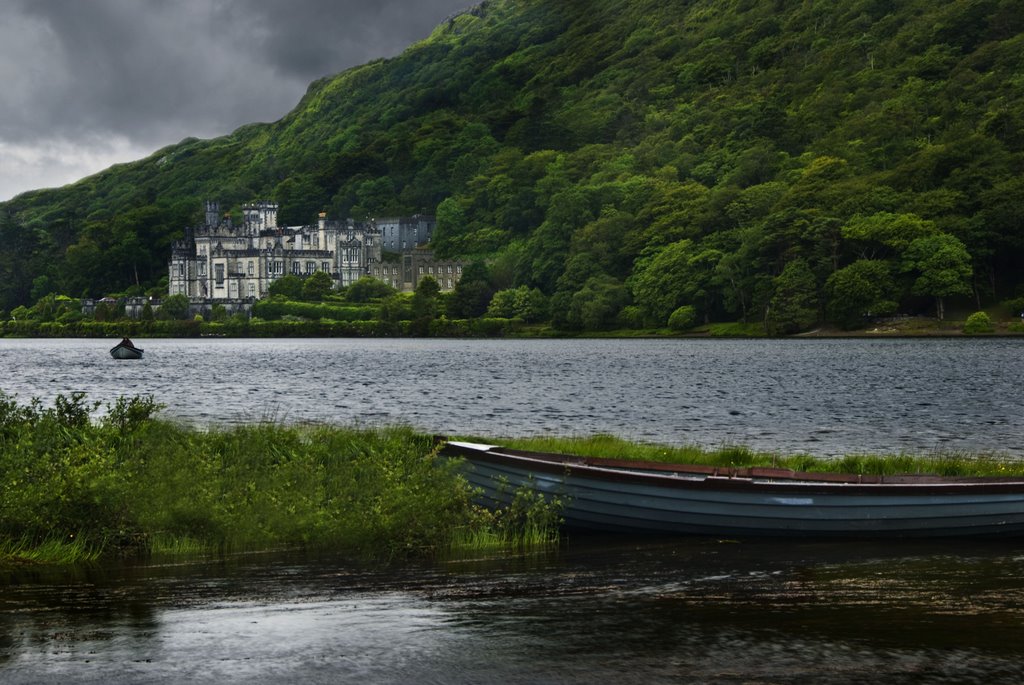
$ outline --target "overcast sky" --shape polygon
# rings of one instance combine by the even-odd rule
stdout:
[[[476,0],[0,0],[0,202],[28,189],[64,185],[116,163],[144,157],[163,146],[190,136],[206,138],[227,134],[244,123],[278,120],[297,103],[311,81],[379,57],[393,56],[412,43],[425,37],[448,15],[472,5]]]

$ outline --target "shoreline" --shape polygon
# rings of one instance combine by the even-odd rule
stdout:
[[[518,325],[514,320],[508,320],[500,330],[453,335],[412,335],[398,331],[384,332],[377,330],[361,333],[334,329],[332,322],[310,321],[281,326],[278,322],[261,322],[229,328],[185,322],[141,322],[132,320],[106,323],[89,330],[64,331],[59,324],[22,325],[11,331],[0,322],[0,339],[109,339],[122,337],[176,339],[217,338],[260,339],[319,338],[382,339],[505,339],[513,340],[552,339],[766,339],[776,340],[799,339],[876,339],[1007,338],[1024,337],[1024,322],[1010,321],[993,322],[991,331],[972,333],[964,332],[964,322],[957,320],[940,322],[934,318],[909,317],[904,319],[881,322],[870,327],[848,330],[826,324],[797,334],[769,336],[759,324],[727,323],[706,324],[687,331],[672,331],[668,329],[616,329],[604,331],[565,331],[543,326]]]

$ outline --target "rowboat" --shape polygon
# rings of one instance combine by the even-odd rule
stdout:
[[[128,338],[123,338],[121,342],[109,350],[111,355],[114,359],[139,359],[142,357],[144,350],[136,347]]]
[[[561,502],[565,528],[607,532],[797,537],[928,537],[1015,536],[1024,534],[1024,478],[953,478],[923,475],[880,476],[801,472],[767,467],[725,467],[668,464],[529,452],[467,442],[446,442],[441,454],[463,459],[462,470],[483,505],[498,509],[510,504],[518,489],[525,488]]]

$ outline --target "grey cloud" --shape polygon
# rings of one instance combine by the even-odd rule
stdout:
[[[0,139],[19,142],[112,133],[155,148],[188,135],[205,136],[223,134],[244,123],[277,119],[295,104],[310,81],[377,57],[396,54],[408,44],[425,36],[445,16],[470,4],[464,0],[385,0],[374,3],[351,0],[190,0],[183,2],[151,0],[23,0],[7,10],[7,36],[0,27],[0,62],[13,72],[7,95],[0,103]]]
[[[274,0],[231,0],[222,7],[222,14],[230,23],[255,39],[262,53],[272,56],[274,66],[286,72],[307,80],[338,70],[335,65],[352,66],[377,57],[397,54],[410,43],[426,36],[444,17],[471,4],[468,0],[381,0],[377,2],[324,0],[308,0],[296,4]]]

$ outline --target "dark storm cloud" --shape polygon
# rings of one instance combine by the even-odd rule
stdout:
[[[242,31],[238,38],[244,39],[248,31],[257,38],[256,45],[272,58],[275,67],[308,80],[311,74],[322,75],[336,71],[338,63],[348,66],[364,63],[377,57],[396,54],[414,41],[425,37],[445,17],[472,4],[472,0],[387,0],[376,2],[313,0],[293,4],[276,0],[231,0],[222,7],[222,16]]]
[[[310,81],[380,56],[390,56],[427,34],[446,15],[468,4],[465,0],[385,0],[381,2],[313,0],[193,0],[184,3],[154,0],[21,0],[14,5],[20,30],[35,37],[17,59],[38,61],[33,74],[26,74],[4,107],[0,135],[28,138],[58,134],[75,135],[111,131],[132,137],[162,137],[174,133],[212,136],[249,121],[274,119],[284,114],[296,101]]]

